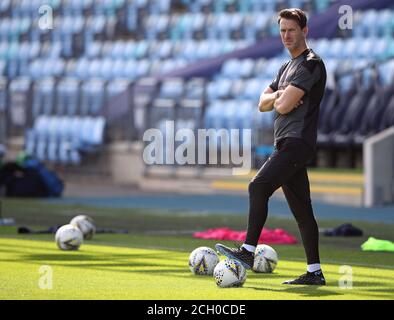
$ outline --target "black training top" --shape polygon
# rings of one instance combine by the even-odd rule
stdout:
[[[275,80],[269,85],[273,91],[284,90],[288,85],[292,85],[303,90],[305,94],[302,99],[304,103],[299,106],[287,114],[282,115],[275,111],[274,126],[274,131],[275,145],[281,140],[287,137],[303,138],[314,150],[316,146],[318,120],[320,103],[323,97],[326,83],[326,71],[325,66],[322,60],[312,49],[308,48],[300,55],[286,62],[280,69]]]

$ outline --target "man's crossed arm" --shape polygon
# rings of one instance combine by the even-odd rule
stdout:
[[[263,92],[260,97],[259,104],[259,109],[261,112],[270,111],[274,108],[278,113],[282,114],[286,114],[290,112],[304,102],[301,100],[305,93],[303,90],[291,85],[288,85],[285,90],[279,90],[274,92],[271,87],[267,87]]]

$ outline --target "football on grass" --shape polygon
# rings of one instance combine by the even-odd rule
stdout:
[[[189,257],[189,267],[192,273],[198,275],[212,275],[215,267],[219,262],[219,258],[215,251],[208,247],[199,247],[192,251]]]
[[[96,231],[96,228],[94,222],[92,218],[86,215],[79,215],[75,217],[70,221],[70,224],[74,225],[78,228],[79,228],[82,233],[85,240],[91,240]]]
[[[255,252],[253,271],[259,273],[272,273],[276,267],[278,262],[278,256],[275,250],[271,247],[267,245],[262,244],[257,246]]]
[[[246,280],[246,269],[242,265],[242,264],[235,260],[230,259],[226,259],[219,262],[215,267],[213,276],[215,281],[218,286],[222,288],[237,287],[241,287]]]
[[[75,226],[70,224],[68,224],[59,228],[56,233],[55,238],[58,247],[62,250],[78,250],[83,241],[83,235],[81,231]]]

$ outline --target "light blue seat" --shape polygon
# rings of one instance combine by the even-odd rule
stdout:
[[[59,123],[59,119],[56,117],[51,117],[49,122],[48,131],[47,149],[46,160],[52,162],[57,162],[58,160],[59,134],[58,136]]]
[[[379,77],[383,86],[387,87],[393,84],[394,84],[394,58],[383,63],[378,65],[378,69]]]
[[[58,135],[59,141],[67,140],[70,139],[71,135],[69,123],[69,117],[67,116],[59,116],[58,119]]]
[[[11,20],[7,18],[5,18],[0,20],[0,41],[3,42],[8,42],[9,40],[9,34],[11,26]]]
[[[90,73],[90,64],[89,60],[85,58],[82,58],[77,60],[74,73],[72,75],[82,80],[86,80],[86,79],[91,77],[92,76]],[[98,71],[97,74],[98,76]]]
[[[47,138],[48,136],[48,130],[50,117],[48,116],[38,116],[35,121],[34,123],[34,127],[33,129],[37,137],[42,138]]]
[[[239,78],[240,73],[241,69],[239,63],[240,65],[240,60],[238,59],[230,59],[226,61],[225,61],[222,67],[221,74],[220,72],[220,77],[222,77],[230,79],[235,79]]]
[[[337,71],[337,67],[338,67],[339,60],[335,59],[325,59],[324,62],[326,69],[327,73],[331,73],[333,74]]]
[[[342,53],[343,58],[354,58],[355,54],[357,51],[360,45],[360,43],[358,39],[354,38],[348,38],[344,43],[344,47]]]
[[[103,80],[97,79],[93,79],[83,83],[81,89],[81,101],[80,110],[79,114],[83,116],[88,115],[96,115],[100,114],[103,110],[102,109],[105,102],[105,84]]]
[[[134,54],[136,59],[142,59],[147,58],[148,54],[149,47],[149,43],[145,40],[143,40],[138,42],[137,41]]]
[[[220,54],[225,54],[240,48],[241,47],[237,47],[237,42],[232,40],[225,40],[217,41],[218,40],[214,41],[218,44],[220,44],[220,51],[216,51],[215,54],[210,55],[213,56]],[[211,44],[213,42],[212,40]]]
[[[111,74],[110,79],[122,78],[123,76],[126,65],[126,64],[125,60],[121,59],[117,59],[113,61],[112,69],[112,73]]]
[[[86,58],[92,59],[97,58],[99,57],[101,53],[101,49],[102,45],[101,42],[97,41],[92,41],[89,46],[86,46],[85,55]]]
[[[357,48],[357,51],[355,51],[356,57],[367,59],[373,59],[374,57],[374,53],[375,39],[373,39],[367,38],[369,39],[365,39],[361,44],[360,42]]]
[[[218,129],[222,128],[223,118],[223,111],[225,107],[225,106],[222,100],[214,100],[208,105],[204,116],[204,127],[207,129]]]
[[[171,59],[172,57],[173,43],[170,41],[162,41],[158,47],[157,56],[160,59]]]
[[[207,42],[207,47],[208,45],[211,49],[210,53],[209,51],[209,56],[211,57],[215,57],[221,55],[219,54],[224,53],[226,52],[223,50],[227,50],[227,47],[226,49],[221,41],[214,40],[210,40],[208,41]]]
[[[110,80],[113,79],[113,71],[114,61],[111,59],[107,58],[103,60],[102,59],[99,73],[100,77],[106,80]]]
[[[245,89],[243,94],[241,97],[242,99],[251,100],[258,102],[261,92],[265,89],[264,84],[261,79],[256,78],[252,78],[248,80],[245,80]]]
[[[127,60],[130,59],[134,58],[134,54],[136,47],[136,42],[132,40],[130,40],[125,43],[125,45],[123,54],[123,58]]]
[[[49,138],[49,130],[50,118],[46,116],[41,116],[39,117],[38,117],[34,124],[34,134],[30,138],[34,139],[34,148],[33,155],[34,155],[41,161],[46,161],[47,157],[47,142]],[[33,146],[29,146],[30,149]]]
[[[338,90],[343,93],[346,92],[350,91],[350,89],[354,87],[354,78],[353,74],[348,74],[339,78],[339,82],[337,85]]]
[[[252,0],[252,7],[253,12],[262,12],[260,11],[272,13],[276,11],[276,1],[268,0]]]
[[[207,89],[207,96],[208,100],[212,100],[223,99],[228,98],[231,92],[232,81],[228,79],[219,79],[219,80],[209,83]]]
[[[372,60],[381,60],[385,59],[389,56],[390,52],[388,51],[390,51],[388,46],[389,42],[387,38],[367,38],[369,39],[365,39],[366,44],[363,48],[363,52],[365,52],[366,59],[367,58],[368,58]]]
[[[187,64],[188,64],[186,60],[182,59],[178,59],[174,60],[174,61],[176,69],[180,69],[187,66]]]
[[[335,38],[337,39],[332,40],[328,49],[328,57],[331,58],[339,58],[341,57],[343,48],[346,40],[339,38]]]
[[[54,110],[54,105],[55,95],[54,97],[55,89],[55,82],[53,78],[45,78],[35,83],[33,89],[33,95],[32,110],[33,118],[35,118],[42,114],[47,115],[51,115]]]
[[[135,80],[137,77],[137,66],[138,62],[136,60],[130,59],[125,62],[124,68],[122,74],[122,78],[126,78],[131,80]]]
[[[137,66],[136,70],[137,78],[143,77],[148,75],[150,66],[150,62],[149,59],[142,59],[144,60],[140,60],[137,62]]]
[[[150,6],[150,13],[153,14],[158,14],[169,13],[171,8],[171,0],[164,0],[160,1],[156,1],[151,3]]]
[[[244,15],[241,14],[237,12],[230,14],[230,23],[229,28],[231,32],[240,31],[243,29],[244,19]]]
[[[63,50],[63,43],[60,41],[52,41],[48,51],[46,55],[47,58],[56,59],[56,58],[60,58]],[[43,57],[45,57],[44,55]]]
[[[187,40],[189,41],[182,42],[181,46],[178,48],[181,57],[191,62],[192,61],[196,60],[196,57],[198,42],[191,40]]]
[[[12,1],[10,0],[4,0],[0,2],[0,12],[1,14],[5,13],[10,9]]]
[[[236,116],[237,110],[239,107],[239,102],[235,100],[224,100],[223,102],[224,106],[225,106],[223,110],[222,109],[223,115],[222,120],[221,127],[229,130],[237,128],[237,120]]]
[[[324,59],[327,58],[331,58],[328,53],[331,41],[329,39],[323,38],[324,39],[319,39],[315,41],[314,45],[311,45],[311,48],[319,55]]]
[[[93,125],[93,118],[89,117],[84,117],[80,119],[81,123],[81,126],[79,130],[79,142],[78,149],[86,152],[90,151],[90,145],[91,145],[90,141],[92,133]]]
[[[110,98],[114,97],[123,92],[127,90],[131,84],[131,81],[124,79],[117,79],[112,81],[111,81],[107,84],[106,89],[106,94],[108,98]]]
[[[165,74],[169,72],[174,71],[176,68],[176,61],[171,59],[166,59],[168,60],[164,60],[161,64],[160,72],[161,74]]]
[[[388,10],[383,10],[380,17],[378,22],[379,24],[380,31],[380,35],[383,37],[392,37],[392,34],[394,30],[394,13],[392,9],[386,9]]]
[[[198,60],[205,59],[210,57],[214,57],[216,53],[212,48],[210,44],[210,41],[201,41],[197,47],[196,58]]]
[[[89,138],[89,142],[92,146],[93,148],[97,148],[104,144],[104,131],[105,129],[106,121],[104,117],[95,117],[92,122],[91,125],[91,132]]]
[[[56,115],[69,115],[69,116],[77,114],[79,106],[79,98],[80,94],[79,81],[73,78],[63,78],[58,84],[56,89],[57,93],[57,102]]]
[[[364,27],[367,32],[367,36],[370,37],[377,37],[379,32],[379,27],[377,21],[378,23],[379,16],[378,11],[377,11],[373,9],[366,11],[363,16],[362,23]]]
[[[230,33],[231,21],[232,17],[230,13],[223,12],[215,17],[215,23],[212,27],[216,28],[216,34],[219,39],[230,39]]]
[[[151,75],[156,75],[160,74],[161,70],[162,61],[158,59],[152,59],[150,60],[149,73]]]
[[[89,61],[87,76],[88,74],[88,77],[85,76],[84,79],[91,78],[97,78],[102,77],[102,60],[98,59],[94,59]]]
[[[123,41],[115,41],[112,45],[109,55],[110,55],[110,58],[115,59],[119,59],[123,56],[125,48],[125,42]]]
[[[256,62],[252,59],[243,59],[242,61],[241,59],[240,72],[240,76],[245,79],[252,77],[254,69],[255,63]]]
[[[160,90],[158,96],[159,98],[176,100],[180,100],[182,97],[185,89],[185,85],[182,79],[178,78],[171,78],[173,79],[168,79],[164,80],[160,88]]]
[[[191,27],[191,31],[195,33],[195,32],[202,31],[204,30],[206,18],[204,14],[200,13],[198,13],[192,15]]]
[[[65,63],[63,59],[51,58],[47,59],[43,59],[42,61],[41,70],[41,77],[59,77],[63,75],[64,73],[65,67]]]
[[[280,68],[286,60],[282,59],[279,59],[273,58],[269,60],[267,60],[267,62],[265,65],[264,71],[262,75],[263,76],[261,77],[274,79],[276,76]]]
[[[254,109],[257,108],[256,104],[254,100],[240,100],[242,101],[237,101],[238,107],[236,110],[236,117],[237,121],[236,128],[243,129],[252,129],[253,127],[253,118],[252,116],[254,112]]]
[[[29,129],[31,130],[26,130],[25,134],[24,149],[27,154],[33,156],[35,155],[36,147],[36,135],[33,129]]]

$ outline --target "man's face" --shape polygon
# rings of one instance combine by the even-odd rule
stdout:
[[[281,39],[284,46],[290,51],[296,49],[305,42],[307,31],[307,27],[301,29],[297,22],[293,20],[281,18],[279,26],[280,28]]]

